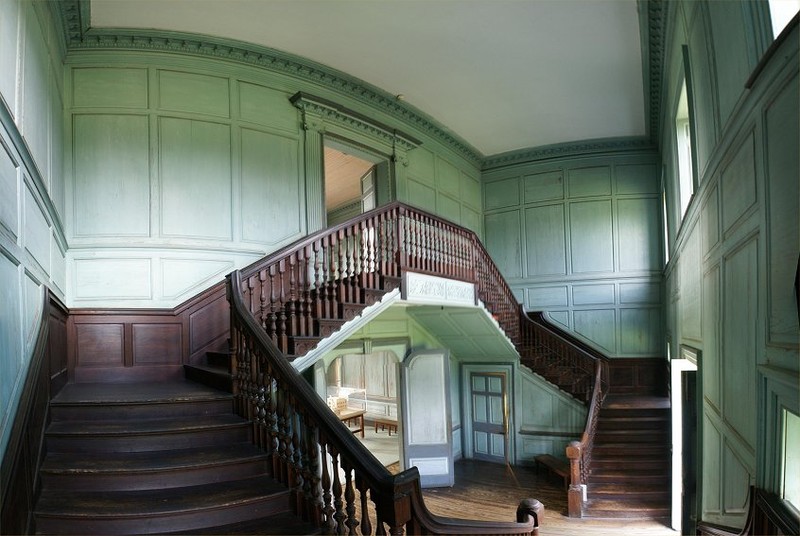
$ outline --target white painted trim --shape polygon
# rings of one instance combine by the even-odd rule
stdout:
[[[681,385],[682,371],[697,371],[696,354],[689,355],[686,350],[682,348],[682,355],[686,355],[690,359],[673,359],[670,363],[671,417],[672,435],[672,490],[671,527],[675,530],[681,531],[682,507],[682,484],[683,454],[682,450],[683,442]]]

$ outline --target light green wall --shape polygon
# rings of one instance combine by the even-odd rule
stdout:
[[[611,356],[634,357],[663,356],[661,289],[662,250],[663,246],[658,161],[654,151],[616,152],[609,146],[610,154],[571,156],[519,163],[484,171],[483,182],[485,239],[488,250],[510,284],[518,300],[530,311],[547,311],[550,317]]]
[[[222,278],[228,271],[248,264],[320,227],[322,142],[326,136],[347,140],[388,159],[394,149],[385,131],[369,124],[392,125],[419,137],[421,147],[399,147],[392,177],[394,191],[389,196],[421,207],[481,232],[481,203],[477,166],[429,136],[375,108],[368,107],[330,89],[312,85],[267,68],[247,66],[238,62],[143,52],[112,50],[68,52],[66,77],[66,230],[70,246],[67,260],[68,306],[172,307]],[[289,98],[299,91],[311,93],[333,105],[295,107]]]
[[[62,300],[66,289],[64,259],[66,247],[61,221],[64,201],[64,185],[62,173],[62,39],[48,4],[17,0],[3,0],[0,4],[0,121],[0,454],[4,453],[28,368],[42,311],[43,285],[47,285]]]
[[[771,39],[765,2],[711,2],[676,2],[669,11],[671,34],[667,37],[664,105],[666,117],[660,133],[668,211],[671,257],[666,270],[667,330],[675,358],[684,344],[701,350],[701,426],[700,513],[702,520],[740,526],[745,522],[748,484],[754,484],[778,492],[780,416],[783,406],[798,413],[798,346],[799,336],[794,281],[800,247],[798,137],[798,37],[796,29],[749,89],[743,87]],[[698,186],[682,224],[680,220],[673,121],[680,83],[684,73],[682,46],[686,46],[695,124]]]

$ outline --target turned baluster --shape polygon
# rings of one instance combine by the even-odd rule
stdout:
[[[272,459],[272,476],[276,479],[280,479],[281,470],[280,470],[279,447],[278,408],[277,392],[270,381],[265,393],[267,397],[267,419],[269,431],[269,453]]]
[[[329,467],[333,465],[333,456],[331,453],[331,462],[328,461],[328,446],[321,443],[322,465],[322,473],[321,480],[323,499],[322,508],[322,512],[324,516],[324,532],[327,534],[333,534],[336,527],[336,523],[334,516],[336,511],[333,505],[333,500],[331,488],[332,484]]]
[[[299,252],[295,252],[289,258],[289,306],[289,313],[287,330],[289,335],[296,336],[300,333],[298,318],[297,319],[298,280],[297,273]]]
[[[288,344],[286,310],[286,286],[285,281],[286,263],[285,259],[281,259],[278,263],[278,290],[277,302],[278,320],[277,330],[278,338],[278,346],[283,353],[288,353]]]
[[[337,297],[335,292],[337,263],[336,250],[338,243],[335,235],[328,235],[327,240],[326,256],[328,263],[328,268],[326,276],[327,286],[327,294],[329,302],[329,308],[330,314],[329,318],[340,318]]]
[[[308,507],[309,507],[308,518],[314,526],[320,526],[322,521],[321,518],[322,512],[321,479],[319,461],[319,454],[325,450],[320,447],[317,441],[318,429],[315,423],[307,422],[307,429],[304,438],[306,445],[305,452],[307,460],[303,463],[306,470],[306,476],[304,482],[304,490]]]
[[[312,254],[308,246],[300,251],[299,275],[301,291],[300,294],[300,309],[301,321],[300,320],[301,331],[300,336],[307,336],[311,335],[312,323],[311,315],[312,309],[312,303],[310,293],[313,282],[311,279],[314,275],[309,270],[313,270],[310,258]]]
[[[336,522],[335,533],[339,535],[344,534],[345,521],[346,515],[343,508],[342,491],[342,487],[340,479],[339,464],[340,455],[335,448],[329,447],[331,455],[333,479],[332,488],[334,512],[333,516]]]
[[[368,497],[369,487],[364,478],[356,474],[356,487],[359,493],[361,512],[360,511],[361,519],[361,534],[366,536],[372,534],[372,527],[369,512],[369,506]]]
[[[320,253],[321,245],[319,239],[313,242],[314,264],[314,301],[315,317],[319,319],[325,316],[327,300],[323,299],[325,298],[323,284],[323,268],[322,264],[323,260]]]
[[[276,284],[275,283],[276,267],[274,264],[269,266],[268,270],[269,284],[270,290],[269,319],[267,331],[270,337],[275,344],[278,345],[277,330],[277,323],[276,304],[278,296]]]
[[[348,535],[353,536],[356,534],[356,528],[359,524],[356,514],[355,493],[353,479],[352,480],[353,468],[343,459],[342,466],[345,476],[345,487],[344,491],[346,518],[345,524],[348,528]]]
[[[278,480],[283,483],[288,485],[288,468],[289,460],[287,456],[288,448],[288,444],[290,436],[289,429],[290,424],[287,420],[287,394],[283,386],[279,384],[276,394],[278,403],[277,410],[278,438],[278,456],[280,461],[279,466]]]
[[[291,457],[292,479],[290,486],[294,495],[295,513],[301,517],[305,517],[304,477],[303,454],[302,443],[300,437],[303,431],[301,414],[295,413],[291,415],[292,428],[291,445]],[[292,400],[291,408],[297,408],[296,401]]]

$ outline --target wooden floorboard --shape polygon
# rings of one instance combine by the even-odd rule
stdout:
[[[461,460],[455,463],[455,486],[451,488],[434,488],[424,490],[425,502],[431,512],[438,515],[455,518],[506,521],[515,521],[516,506],[523,498],[534,498],[543,503],[546,509],[540,536],[561,536],[583,534],[593,535],[674,536],[679,534],[657,521],[621,519],[572,519],[566,516],[566,493],[560,480],[549,477],[543,472],[538,475],[533,467],[513,467],[471,460]]]

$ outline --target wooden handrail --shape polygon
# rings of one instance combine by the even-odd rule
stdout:
[[[412,533],[445,534],[537,534],[541,507],[537,501],[528,500],[519,509],[529,514],[520,522],[481,522],[444,518],[431,514],[425,507],[419,484],[419,474],[415,466],[397,475],[391,475],[369,451],[342,425],[312,388],[286,360],[284,355],[255,319],[243,300],[246,295],[238,271],[228,276],[229,299],[231,306],[231,342],[233,357],[235,411],[252,422],[254,443],[270,454],[272,475],[289,487],[295,513],[330,533],[355,533],[356,526],[364,534],[385,534],[387,526],[390,534]]]

